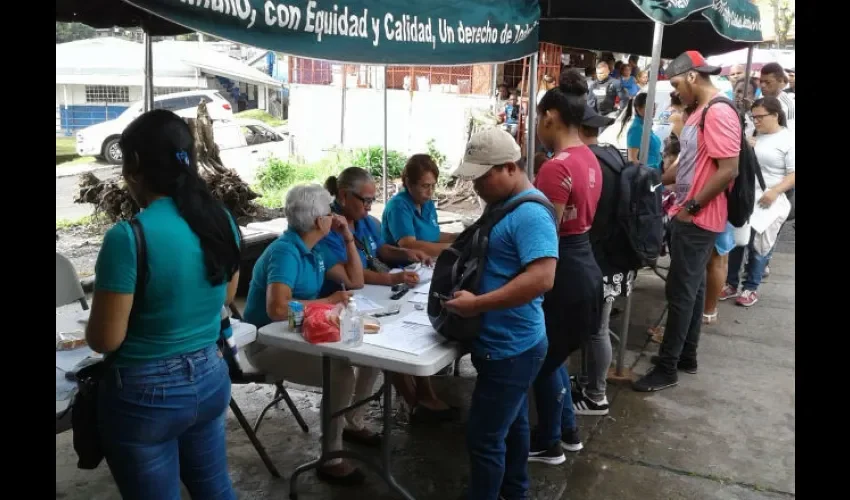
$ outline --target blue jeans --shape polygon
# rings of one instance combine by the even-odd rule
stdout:
[[[472,361],[478,373],[470,408],[467,435],[467,444],[470,456],[470,475],[468,499],[473,500],[497,500],[501,494],[507,500],[528,499],[529,479],[528,475],[529,433],[527,393],[539,371],[546,356],[548,341],[544,339],[527,351],[513,358],[494,360],[473,356]]]
[[[538,377],[533,384],[538,415],[537,443],[535,443],[535,449],[547,449],[560,441],[562,434],[562,430],[575,429],[577,424],[574,411],[568,371],[565,362],[561,367],[545,377]]]
[[[127,367],[115,368],[106,374],[99,387],[98,417],[105,457],[122,497],[126,500],[140,499],[179,500],[181,479],[194,499],[236,499],[228,472],[225,435],[225,417],[231,395],[231,385],[227,366],[217,347],[213,346],[187,354]]]
[[[767,255],[760,255],[755,251],[753,243],[755,232],[753,231],[749,242],[746,248],[748,256],[745,267],[747,277],[743,282],[743,290],[756,291],[762,281],[765,269],[769,262],[775,247],[771,248]],[[728,266],[727,283],[737,290],[740,279],[741,268],[744,260],[745,247],[737,247],[730,252]]]

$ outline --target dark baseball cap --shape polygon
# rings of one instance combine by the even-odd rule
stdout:
[[[598,114],[592,107],[586,104],[584,114],[580,125],[592,128],[600,128],[609,126],[614,123],[615,119]]]
[[[666,76],[670,78],[680,75],[689,71],[694,71],[705,74],[712,75],[718,75],[722,72],[722,67],[708,65],[704,57],[698,51],[688,51],[683,53],[672,61],[665,70]]]

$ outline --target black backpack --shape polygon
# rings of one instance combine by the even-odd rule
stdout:
[[[591,228],[591,237],[599,240],[607,262],[619,270],[631,270],[654,265],[661,252],[663,235],[663,214],[661,206],[661,177],[658,170],[626,161],[617,149],[609,145],[594,145],[589,147],[600,162],[600,167],[614,173],[616,184],[613,208],[597,207],[597,218],[600,213],[609,214],[608,222],[600,225],[609,227],[604,235],[594,234],[594,227]],[[603,180],[607,176],[603,170]]]
[[[620,228],[625,235],[630,250],[629,255],[617,255],[617,261],[627,269],[638,269],[644,267],[653,267],[661,252],[663,241],[662,181],[660,171],[637,163],[624,161],[620,153],[612,148],[595,147],[591,149],[600,161],[619,174],[618,192],[615,218]]]
[[[443,307],[442,300],[435,295],[451,297],[461,289],[477,294],[485,266],[490,232],[495,225],[522,203],[529,202],[539,203],[548,209],[554,223],[555,217],[554,206],[544,197],[537,194],[527,194],[505,203],[489,205],[479,219],[459,235],[453,244],[439,255],[435,265],[429,292],[427,312],[432,325],[437,332],[447,339],[466,343],[478,337],[481,317],[462,318]]]
[[[735,227],[743,227],[749,220],[755,205],[755,182],[757,178],[761,190],[765,191],[765,183],[758,160],[753,149],[747,140],[745,134],[745,126],[744,119],[733,102],[724,96],[719,96],[712,99],[705,107],[702,113],[700,123],[700,130],[704,130],[707,111],[714,103],[723,103],[731,107],[738,115],[741,127],[740,150],[738,168],[738,175],[735,179],[732,188],[726,192],[727,198],[728,221]]]

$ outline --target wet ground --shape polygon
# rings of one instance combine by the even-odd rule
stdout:
[[[697,375],[680,374],[679,386],[656,394],[638,394],[626,387],[610,386],[608,394],[612,409],[608,417],[578,417],[585,448],[560,466],[531,465],[532,500],[731,499],[759,500],[795,497],[795,291],[794,230],[787,226],[771,264],[771,276],[761,285],[761,301],[750,310],[721,302],[719,325],[703,328]],[[467,476],[464,423],[475,372],[465,357],[460,377],[439,377],[438,390],[449,402],[460,406],[465,414],[461,422],[432,428],[411,427],[400,410],[392,430],[394,471],[397,478],[419,500],[444,500],[457,498],[464,492]],[[318,455],[318,414],[320,397],[315,389],[292,387],[289,391],[311,430],[304,434],[287,411],[269,411],[258,434],[284,478],[272,479],[232,415],[228,414],[228,452],[232,477],[239,499],[279,499],[288,497],[288,476],[296,466]],[[71,431],[56,436],[56,497],[71,500],[94,500],[120,498],[105,465],[94,471],[76,470]],[[657,345],[646,342],[645,329],[655,322],[663,307],[663,282],[653,274],[642,273],[635,289],[627,362],[640,375],[650,367],[648,357],[657,352]],[[366,485],[352,489],[332,488],[318,481],[311,472],[299,478],[300,499],[381,500],[395,498],[376,475],[369,473]],[[253,421],[274,393],[269,386],[234,386],[233,394],[248,418]],[[369,425],[379,430],[379,408],[375,405],[369,409]]]

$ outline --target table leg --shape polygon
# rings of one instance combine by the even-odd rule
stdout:
[[[320,467],[325,461],[329,460],[328,454],[331,436],[329,434],[330,423],[332,418],[330,408],[331,380],[331,359],[326,356],[322,356],[322,398],[320,406],[321,455],[316,459],[300,466],[295,469],[290,477],[290,499],[297,500],[297,480],[300,475],[310,470]]]
[[[391,376],[390,372],[384,371],[385,385],[384,383],[383,406],[383,425],[380,474],[390,487],[393,490],[406,500],[414,500],[414,497],[398,484],[391,472],[391,458],[392,448],[391,444],[392,422],[392,384],[388,382]]]

